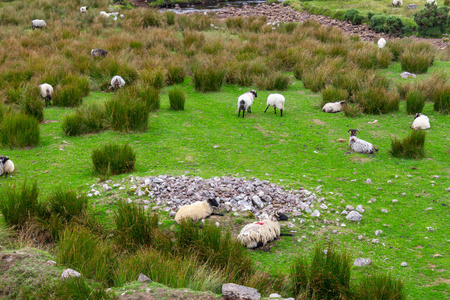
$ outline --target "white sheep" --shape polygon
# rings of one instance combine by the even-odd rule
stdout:
[[[385,47],[386,43],[386,40],[384,38],[380,38],[378,41],[378,43],[377,43],[379,48],[381,49],[381,48]]]
[[[370,143],[356,137],[356,133],[360,131],[356,129],[351,129],[347,131],[352,133],[349,140],[349,144],[352,150],[359,153],[365,153],[372,154],[378,151],[378,149],[376,148]]]
[[[427,0],[426,3],[429,4],[433,4],[437,6],[438,4],[436,0]]]
[[[118,89],[123,87],[125,84],[125,80],[120,76],[117,75],[113,77],[111,81],[111,87],[110,85],[109,90],[113,90],[114,91]]]
[[[281,213],[276,213],[269,219],[263,220],[251,223],[244,226],[237,237],[242,245],[248,248],[255,248],[261,246],[265,246],[267,243],[276,239],[281,235],[286,235],[280,233],[280,225],[277,221],[288,220],[287,216]],[[287,235],[291,236],[290,234]]]
[[[413,123],[411,126],[411,129],[417,130],[421,130],[430,128],[430,125],[429,118],[421,113],[417,113],[415,116]]]
[[[276,111],[277,107],[279,109],[281,113],[281,117],[282,117],[284,108],[285,98],[283,95],[279,94],[270,94],[267,99],[267,106],[264,112],[265,113],[270,106],[273,106],[276,115]]]
[[[392,6],[398,6],[396,7],[401,6],[403,5],[403,1],[401,0],[393,0],[392,2]]]
[[[92,49],[91,51],[91,55],[94,57],[105,57],[109,52],[105,50],[99,49]]]
[[[203,219],[213,214],[213,208],[220,206],[216,199],[212,198],[204,201],[199,201],[189,205],[185,205],[181,207],[178,211],[175,216],[175,221],[179,224],[184,220],[189,219],[195,222],[201,219]]]
[[[342,100],[342,101],[330,103],[327,103],[323,106],[322,111],[328,113],[335,113],[343,111],[343,106],[346,105],[346,101],[344,100]]]
[[[10,160],[8,156],[4,157],[0,157],[0,159],[2,163],[2,171],[0,174],[1,177],[3,173],[5,174],[5,178],[7,178],[8,174],[12,173],[14,170],[14,163]]]
[[[44,99],[46,103],[46,105],[47,107],[52,99],[53,91],[53,90],[52,86],[49,84],[46,83],[39,85],[41,95]]]
[[[110,14],[105,12],[106,11],[100,11],[99,15],[100,13],[100,17],[101,16],[109,18],[110,16]]]
[[[238,104],[238,111],[239,109],[238,118],[240,115],[241,109],[243,112],[243,119],[246,109],[248,113],[251,113],[251,105],[252,105],[255,98],[257,98],[257,94],[255,90],[251,90],[251,91],[241,95],[240,97],[239,95],[237,106]]]
[[[31,22],[32,27],[33,31],[35,28],[42,28],[46,26],[47,26],[46,22],[43,20],[36,19]]]
[[[81,7],[80,8],[80,12],[82,13],[86,13],[87,11],[87,6],[83,6]]]

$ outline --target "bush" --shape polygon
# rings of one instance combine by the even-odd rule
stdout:
[[[384,25],[384,32],[388,33],[390,35],[398,37],[403,35],[405,31],[405,26],[401,18],[394,16],[388,16]]]
[[[222,84],[223,84],[226,72],[226,69],[220,66],[212,64],[208,64],[204,65],[196,64],[192,69],[193,76],[192,78],[195,90],[199,92],[213,92],[220,91]]]
[[[425,94],[421,91],[417,90],[413,90],[413,91],[408,92],[406,96],[406,110],[408,114],[412,114],[421,113],[425,105],[425,99],[426,101]]]
[[[160,103],[159,90],[155,88],[143,86],[140,90],[139,88],[136,95],[146,104],[146,107],[147,111],[152,111],[156,110],[160,108]]]
[[[165,13],[166,17],[166,19],[167,25],[171,26],[175,24],[175,21],[176,13],[171,11],[169,11]]]
[[[148,105],[145,101],[140,101],[135,97],[130,97],[127,89],[123,89],[116,93],[112,99],[105,103],[106,111],[106,117],[110,128],[113,130],[125,132],[136,131],[146,131],[148,128],[148,122],[149,116]]]
[[[358,10],[352,9],[348,9],[350,10],[347,10],[344,16],[345,20],[345,21],[349,21],[354,25],[359,25],[363,22],[364,18],[362,15],[360,15]]]
[[[418,130],[412,132],[410,136],[406,137],[403,141],[393,138],[391,138],[391,149],[390,151],[393,156],[402,158],[415,159],[419,159],[424,157],[424,152],[425,132],[422,130]]]
[[[58,91],[54,93],[53,101],[53,105],[60,107],[74,107],[79,106],[82,102],[85,91],[81,89],[81,88],[74,84],[68,84],[58,88]]]
[[[378,274],[380,275],[366,276],[362,277],[357,286],[356,291],[354,298],[355,300],[372,299],[379,299],[402,300],[406,299],[403,283],[399,280],[393,279],[390,275],[382,274]]]
[[[258,89],[267,90],[285,90],[288,88],[290,81],[290,77],[280,72],[274,72],[276,73],[272,73],[265,76],[261,76],[256,79],[256,84],[258,88]]]
[[[9,103],[18,104],[19,104],[23,97],[23,88],[21,87],[16,88],[12,87],[8,88],[7,87],[5,95],[6,99]]]
[[[10,113],[5,115],[0,125],[0,143],[4,146],[15,147],[19,148],[28,147],[33,147],[38,145],[40,137],[40,129],[38,121],[33,117],[26,115],[22,113]]]
[[[106,175],[116,175],[120,174],[127,173],[134,171],[134,167],[136,159],[136,154],[132,148],[127,144],[122,146],[117,144],[106,144],[98,148],[93,149],[91,156],[94,168],[94,172],[97,174]]]
[[[168,85],[179,84],[184,82],[186,75],[186,71],[184,66],[180,65],[170,65],[167,70],[166,84]]]
[[[415,51],[410,49],[406,49],[401,56],[400,59],[402,71],[406,71],[417,74],[426,73],[429,67],[433,64],[434,58],[434,54],[426,51]]]
[[[450,10],[449,6],[441,6],[439,9],[437,5],[426,3],[424,9],[414,14],[414,20],[418,26],[418,31],[421,36],[428,37],[440,37],[446,32],[450,25],[450,16],[447,14]]]
[[[106,112],[104,103],[98,103],[92,102],[94,103],[88,103],[81,106],[76,109],[75,113],[82,117],[82,130],[81,128],[82,133],[94,133],[102,131],[106,129]]]
[[[151,69],[147,70],[141,74],[142,80],[145,84],[155,88],[157,89],[161,89],[164,85],[165,81],[165,77],[164,73],[162,69],[156,68],[158,69]]]
[[[377,54],[378,67],[383,68],[388,68],[391,60],[393,59],[393,55],[387,48],[379,49],[379,50]]]
[[[44,119],[44,108],[45,104],[40,95],[39,87],[28,87],[25,91],[25,96],[21,99],[20,104],[21,110],[27,115],[35,117],[38,122],[42,122]]]
[[[363,109],[357,104],[348,104],[343,107],[343,109],[344,115],[347,117],[356,117],[362,115],[363,111]]]
[[[379,32],[384,32],[385,28],[385,24],[387,19],[387,16],[383,15],[373,15],[370,19],[370,26],[374,31]]]
[[[82,216],[85,212],[88,204],[88,198],[84,195],[79,195],[73,190],[63,190],[62,188],[58,188],[53,192],[49,198],[49,209],[51,213],[55,213],[59,218],[67,222],[71,221],[74,218]]]
[[[38,194],[37,183],[35,182],[29,187],[26,182],[24,182],[21,188],[9,186],[10,187],[3,187],[3,191],[0,195],[0,210],[4,218],[5,222],[8,226],[12,226],[20,228],[31,218],[42,213],[43,209],[41,205],[38,201]]]
[[[63,119],[62,129],[64,134],[68,136],[75,136],[83,134],[82,125],[83,127],[83,117],[77,113],[75,112],[76,113],[66,114]]]
[[[446,113],[449,114],[450,112],[450,85],[446,85],[446,86],[436,91],[434,95],[434,110],[442,113]]]
[[[355,94],[355,102],[361,106],[365,114],[383,114],[394,111],[398,111],[399,107],[399,98],[397,94],[388,91],[382,87],[368,87],[360,91]]]
[[[331,14],[331,18],[343,21],[345,21],[345,17],[346,11],[344,10],[336,10]]]
[[[344,100],[346,100],[350,97],[347,91],[343,89],[338,88],[331,86],[327,86],[326,88],[322,90],[322,98],[323,98],[321,107],[327,103],[330,102],[336,102]]]
[[[179,88],[175,88],[169,91],[169,98],[170,106],[172,110],[184,110],[185,100],[185,94],[183,90]]]

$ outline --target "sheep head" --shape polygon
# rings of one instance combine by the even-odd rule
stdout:
[[[213,207],[219,207],[219,204],[215,198],[211,198],[207,200],[209,204]]]
[[[254,90],[250,90],[252,91],[248,92],[253,94],[256,99],[257,97],[257,92]]]
[[[341,105],[346,105],[346,100],[343,100],[339,102]]]
[[[355,129],[349,129],[348,132],[351,132],[351,136],[356,136],[357,132],[359,132],[359,130]]]
[[[274,218],[275,217],[277,221],[284,221],[288,220],[288,216],[284,214],[279,212],[275,212],[274,214]]]
[[[415,117],[413,118],[415,119],[423,115],[422,113],[416,113]]]

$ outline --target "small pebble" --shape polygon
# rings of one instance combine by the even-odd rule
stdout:
[[[378,236],[382,234],[382,230],[376,230],[375,233],[376,236]]]
[[[405,267],[409,265],[405,262],[402,262],[400,266],[403,267]]]
[[[386,213],[387,213],[389,212],[385,209],[381,209],[381,212]]]

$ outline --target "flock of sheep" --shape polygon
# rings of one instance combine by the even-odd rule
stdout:
[[[393,0],[392,2],[392,6],[398,7],[403,5],[403,0]],[[436,0],[427,0],[426,3],[429,4],[433,4],[437,6],[438,5]]]

